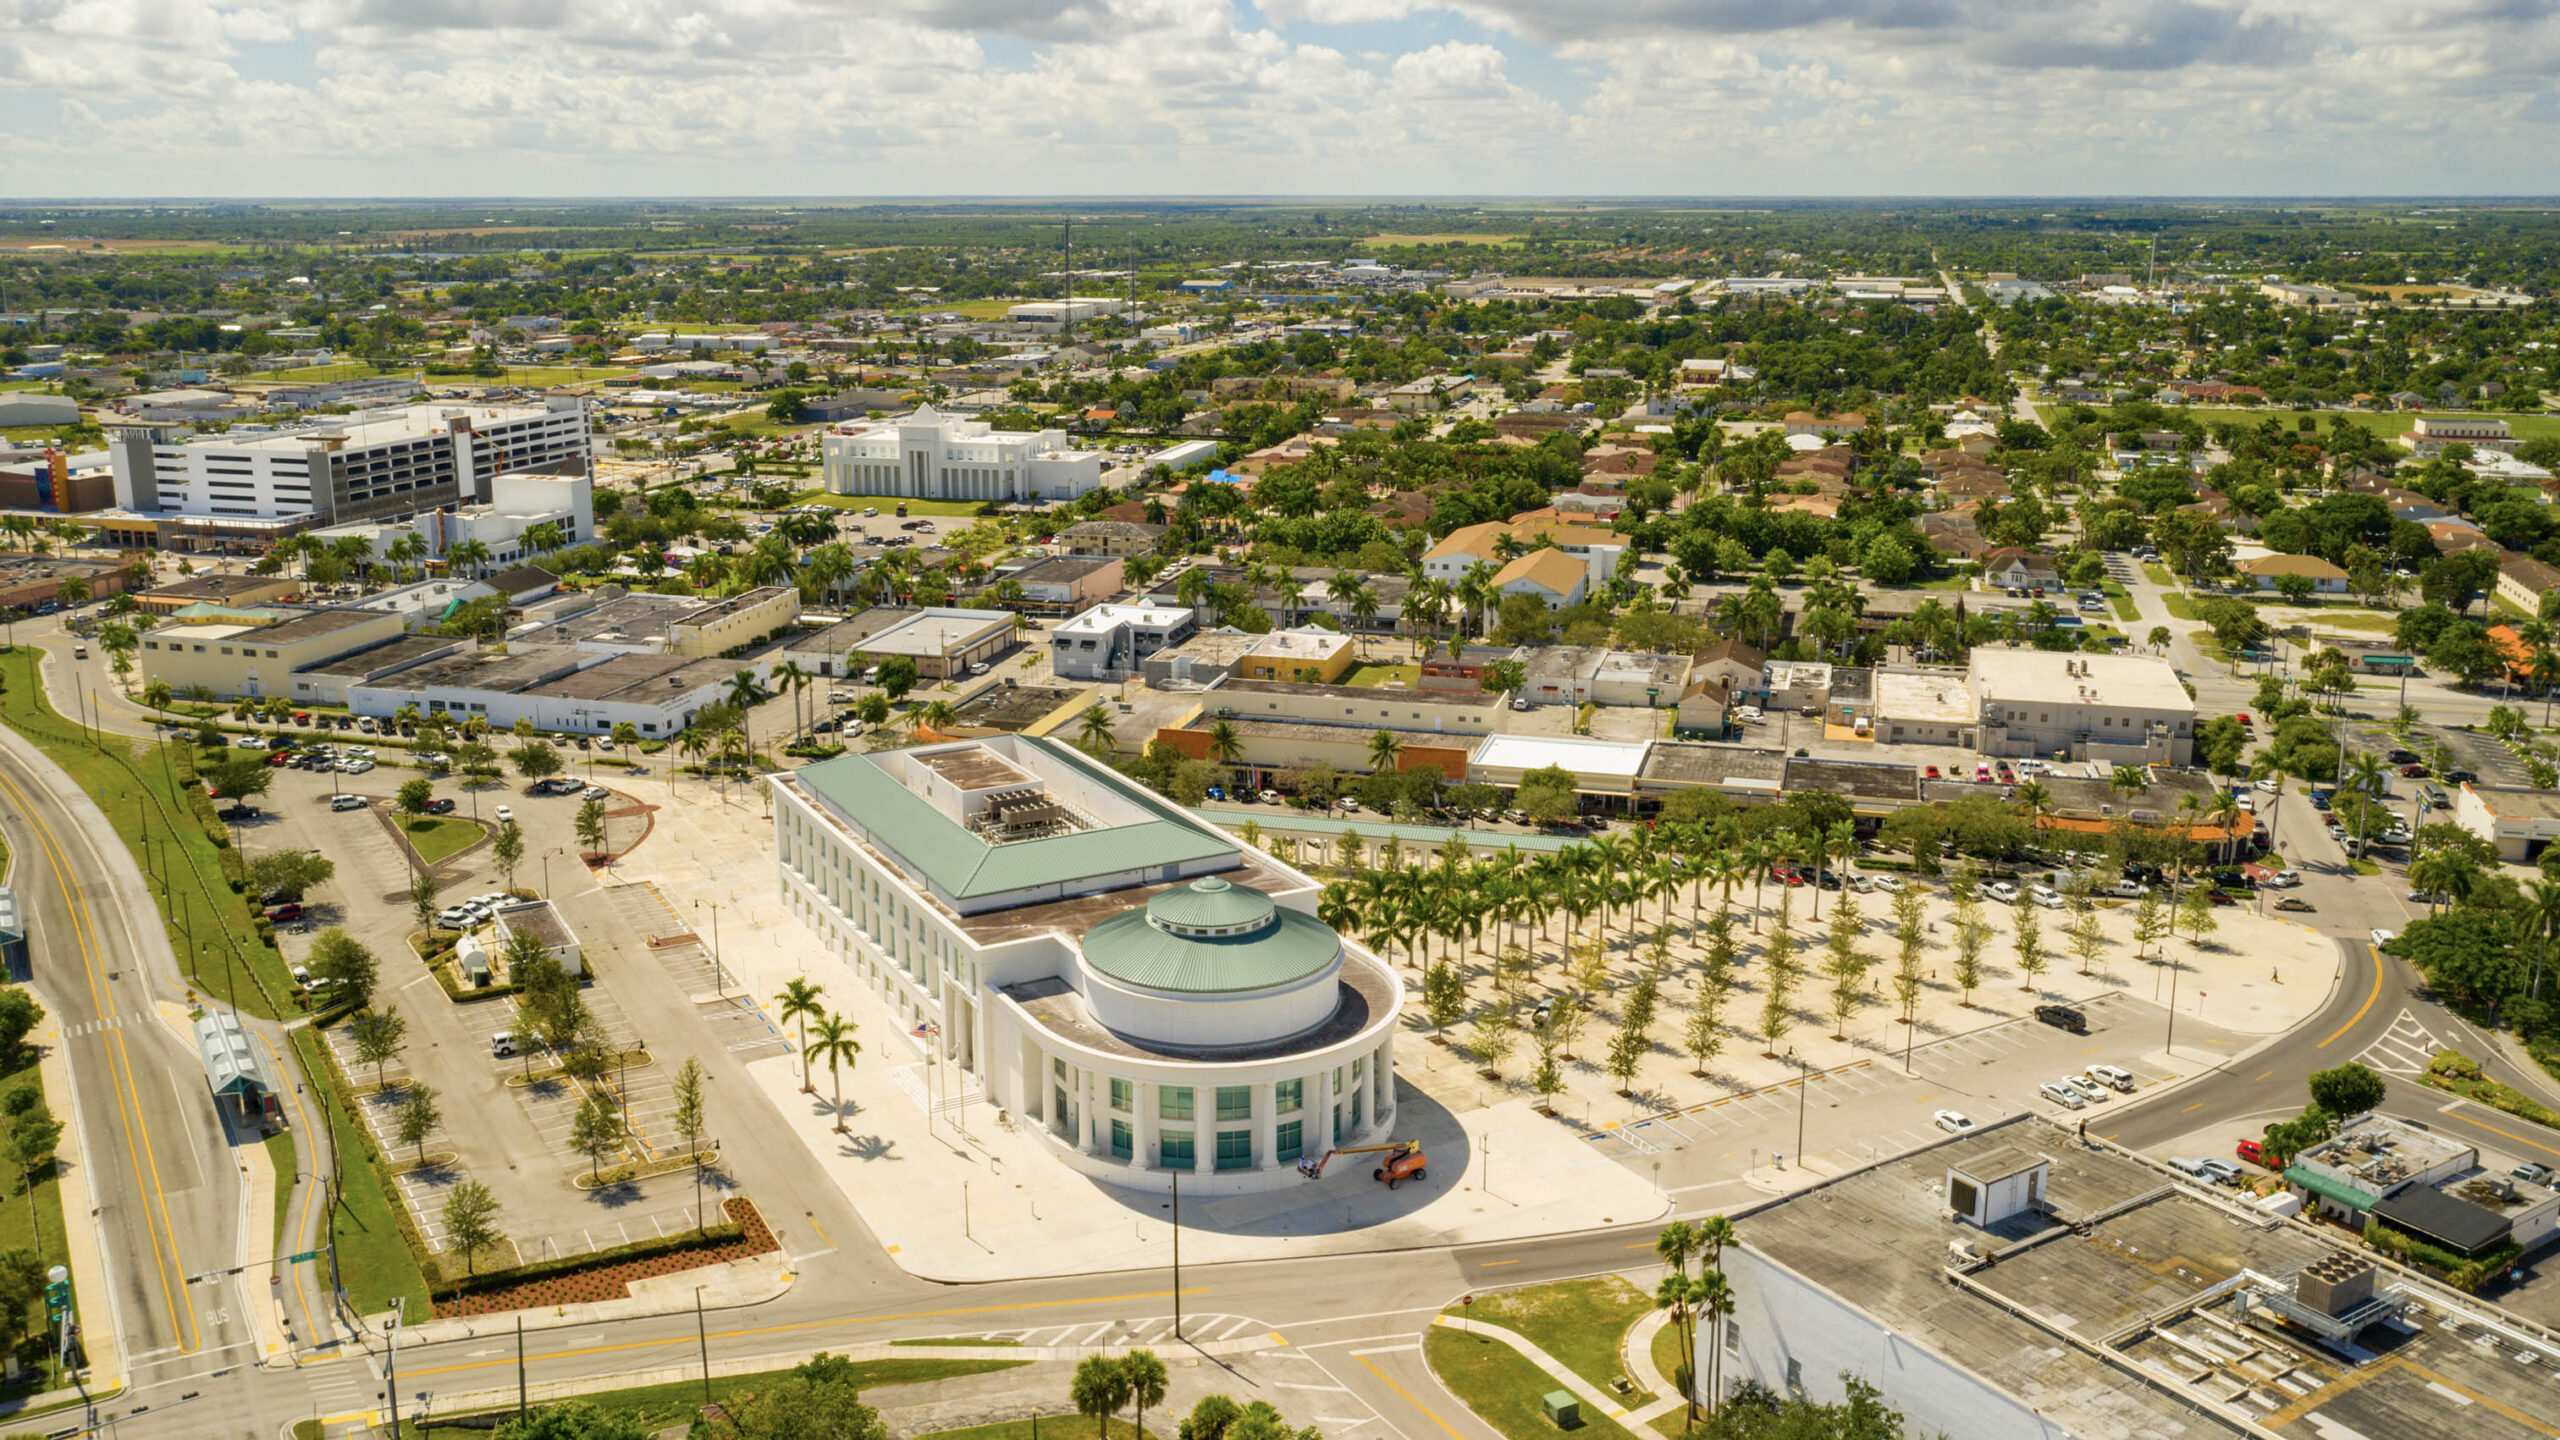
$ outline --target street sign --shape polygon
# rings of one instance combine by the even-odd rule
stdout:
[[[316,1260],[322,1252],[316,1251],[302,1252],[286,1257],[284,1263],[295,1264]]]

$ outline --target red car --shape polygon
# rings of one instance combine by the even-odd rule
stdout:
[[[2242,1139],[2235,1145],[2235,1154],[2240,1160],[2274,1170],[2283,1168],[2281,1159],[2266,1153],[2258,1140]]]
[[[293,757],[291,750],[279,749],[270,752],[266,763],[272,767],[282,767],[288,765]]]
[[[285,902],[268,908],[265,913],[267,919],[272,922],[288,921],[300,918],[304,912],[302,904],[295,902]]]
[[[2244,727],[2252,727],[2253,723],[2251,715],[2246,712],[2239,712],[2233,718]]]
[[[1926,766],[1924,778],[1932,780],[1941,778],[1940,768],[1934,764]]]
[[[2429,773],[2428,768],[2422,763],[2410,763],[2400,767],[2398,773],[2405,778],[2425,778]]]
[[[1793,887],[1800,887],[1807,883],[1806,876],[1795,867],[1782,865],[1772,868],[1771,880]]]

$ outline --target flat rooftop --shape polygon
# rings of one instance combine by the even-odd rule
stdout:
[[[1875,672],[1874,712],[1885,721],[1904,720],[1950,725],[1972,723],[1977,717],[1976,700],[1962,671],[1936,670],[1919,672],[1884,670]]]
[[[1057,555],[1042,559],[1011,573],[1010,578],[1026,585],[1044,583],[1070,583],[1108,567],[1124,563],[1117,557],[1068,555]]]
[[[2495,817],[2507,819],[2545,819],[2560,818],[2560,791],[2547,791],[2516,787],[2498,787],[2467,783],[2463,786]]]
[[[1389,691],[1379,687],[1370,687],[1276,681],[1231,677],[1216,687],[1219,692],[1230,695],[1261,695],[1298,697],[1319,696],[1352,701],[1385,704],[1439,706],[1458,708],[1486,708],[1497,704],[1499,698],[1485,691],[1445,690],[1410,688]]]
[[[548,900],[535,900],[499,907],[494,916],[510,930],[519,930],[537,937],[547,947],[556,949],[576,945],[576,938],[554,905]]]
[[[1471,756],[1472,766],[1529,771],[1557,765],[1579,776],[1608,777],[1631,781],[1642,772],[1652,741],[1616,741],[1578,737],[1497,734],[1484,737]]]
[[[604,701],[609,700],[637,701],[689,693],[708,685],[723,684],[735,671],[735,663],[713,659],[694,659],[646,654],[619,654],[560,678],[526,685],[520,693],[572,700]]]
[[[689,619],[699,607],[696,601],[681,597],[633,592],[579,611],[540,626],[538,632],[543,639],[570,642],[595,641],[639,644],[663,639],[676,623]]]
[[[1017,733],[1090,692],[1089,687],[999,686],[991,687],[958,706],[954,717],[957,725]]]
[[[453,417],[467,417],[475,427],[534,418],[546,413],[542,405],[478,405],[439,403],[372,410],[341,417],[330,417],[328,422],[265,433],[235,433],[190,437],[184,444],[226,450],[276,450],[299,451],[320,447],[324,436],[343,436],[349,447],[424,437],[449,431]]]
[[[1892,763],[1804,758],[1788,758],[1784,772],[1784,789],[1790,793],[1822,791],[1854,799],[1903,802],[1915,802],[1919,797],[1919,770],[1914,766]]]
[[[299,673],[359,680],[390,673],[472,644],[469,640],[448,636],[420,634],[403,636],[389,642],[312,664]]]
[[[829,625],[813,633],[797,637],[785,646],[786,650],[841,655],[861,647],[871,637],[914,618],[914,611],[885,607],[872,607]]]
[[[2157,657],[2059,652],[1984,646],[1971,650],[1968,669],[1974,689],[1983,699],[2015,704],[2070,701],[2128,709],[2192,712],[2195,707],[2171,663]]]
[[[748,590],[740,594],[697,609],[680,617],[679,623],[691,626],[714,624],[734,616],[747,613],[795,592],[780,586],[765,586]]]
[[[1640,779],[1647,790],[1667,791],[1692,787],[1721,787],[1739,784],[1744,788],[1775,793],[1783,779],[1788,758],[1785,751],[1678,741],[1655,741],[1648,753]]]
[[[2214,1438],[2269,1432],[2295,1440],[2385,1440],[2456,1433],[2468,1440],[2525,1440],[2560,1433],[2560,1341],[2465,1296],[2377,1273],[2375,1285],[2412,1303],[2401,1319],[2367,1326],[2352,1349],[2334,1348],[2262,1305],[2243,1307],[2234,1291],[2266,1284],[2289,1296],[2292,1278],[2316,1262],[2358,1253],[2298,1227],[2264,1221],[2171,1181],[2165,1170],[2114,1152],[2081,1147],[2060,1127],[2029,1119],[1997,1126],[1836,1180],[1735,1219],[1745,1246],[1971,1371],[2072,1435]],[[1943,1207],[1946,1169],[1996,1163],[2002,1150],[2019,1150],[2049,1162],[2046,1206],[1981,1229],[1951,1219]],[[1951,1242],[1997,1254],[1995,1263],[1951,1266]]]
[[[1010,631],[1015,618],[1009,611],[964,608],[932,608],[906,613],[906,619],[872,635],[862,648],[867,652],[888,655],[928,656],[939,658],[984,640],[990,631]]]
[[[436,659],[378,679],[376,686],[407,691],[443,689],[512,693],[559,676],[594,657],[560,646],[521,647],[506,653],[478,651]]]
[[[337,608],[304,613],[261,629],[257,632],[261,645],[294,644],[377,622],[382,619],[382,612],[357,608]]]
[[[980,748],[968,748],[917,756],[916,764],[935,773],[961,790],[974,791],[1030,783],[1036,778],[994,752]]]

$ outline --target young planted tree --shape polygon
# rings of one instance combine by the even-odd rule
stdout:
[[[1723,1047],[1722,1010],[1729,996],[1729,980],[1721,980],[1702,986],[1682,1032],[1682,1049],[1693,1061],[1692,1076],[1704,1077],[1707,1067]]]
[[[1443,961],[1425,971],[1422,988],[1423,1009],[1435,1032],[1444,1034],[1463,1018],[1466,1000],[1464,981],[1453,965]]]
[[[1470,1028],[1468,1046],[1488,1075],[1495,1075],[1513,1049],[1517,1034],[1513,1011],[1509,1005],[1495,1002],[1480,1008]]]
[[[1642,1034],[1648,1031],[1659,1007],[1659,984],[1652,975],[1646,974],[1630,991],[1623,1010],[1622,1021],[1625,1026]]]
[[[1896,893],[1892,902],[1896,920],[1897,964],[1893,983],[1897,1002],[1902,1007],[1904,1024],[1913,1023],[1917,1000],[1924,988],[1923,963],[1925,950],[1926,900],[1915,885]]]
[[[431,781],[422,776],[404,781],[396,793],[395,803],[399,811],[412,822],[424,816],[433,798]]]
[[[1528,1081],[1538,1096],[1541,1110],[1552,1115],[1552,1097],[1563,1088],[1563,1076],[1558,1060],[1559,1037],[1552,1016],[1549,1022],[1536,1028],[1532,1036],[1536,1058]]]
[[[1564,1059],[1570,1061],[1576,1059],[1574,1052],[1576,1040],[1587,1019],[1587,1013],[1584,1008],[1585,997],[1581,991],[1569,989],[1558,997],[1550,1013],[1549,1025],[1553,1028]]]
[[[1834,909],[1827,942],[1828,958],[1825,967],[1833,983],[1829,1005],[1835,1022],[1834,1038],[1845,1040],[1846,1019],[1855,1011],[1869,962],[1856,948],[1864,926],[1853,893],[1844,892]]]
[[[52,1113],[35,1085],[22,1085],[9,1092],[5,1102],[10,1159],[20,1168],[22,1187],[30,1200],[29,1233],[40,1234],[35,1221],[35,1192],[44,1173],[51,1168],[64,1128],[62,1121]]]
[[[1955,938],[1956,952],[1955,977],[1963,995],[1961,1004],[1971,1009],[1970,992],[1979,986],[1983,975],[1983,954],[1992,932],[1990,926],[1977,913],[1957,921]]]
[[[2203,949],[2205,937],[2218,930],[2218,920],[2213,913],[2212,893],[2209,886],[2198,885],[2192,888],[2180,908],[2180,917],[2188,931],[2190,944]]]
[[[1086,1357],[1079,1362],[1070,1380],[1070,1397],[1079,1414],[1095,1417],[1097,1424],[1097,1434],[1100,1440],[1109,1440],[1108,1423],[1129,1400],[1129,1382],[1120,1362],[1113,1358],[1097,1355]]]
[[[1631,1094],[1633,1080],[1650,1045],[1642,1029],[1622,1021],[1610,1038],[1605,1059],[1605,1069],[1617,1082],[1617,1093],[1623,1097]]]
[[[332,1005],[368,1005],[378,984],[379,964],[372,951],[337,927],[331,927],[316,937],[306,960],[315,981],[326,982],[329,987],[329,999]]]
[[[393,1006],[377,1012],[370,1009],[358,1012],[349,1024],[358,1062],[374,1064],[377,1070],[377,1092],[385,1087],[384,1074],[388,1063],[399,1058],[404,1046],[406,1023]]]
[[[517,821],[510,819],[501,823],[492,841],[491,856],[502,876],[505,888],[514,890],[516,873],[524,858],[525,850],[524,834]]]
[[[583,802],[573,819],[575,834],[582,847],[590,853],[601,853],[604,848],[606,832],[605,806],[601,800],[590,799]]]
[[[399,1144],[415,1148],[420,1164],[424,1159],[423,1143],[441,1123],[441,1116],[434,1089],[425,1083],[413,1080],[405,1087],[395,1115],[395,1133]]]
[[[677,1072],[672,1083],[673,1109],[670,1123],[691,1157],[697,1204],[697,1229],[702,1228],[701,1184],[704,1165],[702,1143],[707,1127],[703,1086],[703,1073],[698,1059],[689,1056]]]
[[[2037,908],[2022,903],[2016,913],[2013,928],[2013,941],[2018,967],[2024,979],[2020,990],[2032,992],[2036,987],[2036,981],[2049,965],[2049,956],[2044,945]]]
[[[456,1185],[440,1209],[448,1247],[465,1258],[467,1274],[476,1273],[476,1255],[502,1242],[505,1237],[497,1225],[500,1203],[488,1187],[476,1181],[465,1180]]]
[[[419,871],[414,877],[410,893],[413,917],[420,932],[432,935],[439,909],[440,883],[431,867]]]
[[[2095,908],[2083,908],[2074,918],[2067,933],[2069,946],[2080,963],[2080,975],[2090,975],[2105,946],[2106,938]]]
[[[2157,891],[2146,891],[2137,905],[2133,920],[2133,933],[2137,943],[2137,956],[2156,945],[2169,932],[2168,917],[2165,905]]]
[[[786,1025],[797,1023],[803,1060],[803,1077],[802,1094],[813,1093],[814,1087],[810,1071],[811,1059],[807,1042],[808,1023],[823,1016],[826,1012],[821,1002],[824,988],[803,978],[794,978],[775,996],[781,1021]]]
[[[591,1163],[591,1181],[600,1181],[601,1160],[621,1148],[625,1132],[625,1122],[621,1110],[602,1095],[591,1095],[581,1103],[573,1118],[570,1137],[573,1149],[589,1158]]]

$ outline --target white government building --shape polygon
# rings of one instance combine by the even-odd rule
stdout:
[[[866,987],[1029,1130],[1049,1136],[1063,1161],[1102,1181],[1153,1187],[1167,1171],[1194,1172],[1208,1194],[1299,1184],[1295,1161],[1387,1138],[1395,1116],[1393,1039],[1403,988],[1390,966],[1314,917],[1320,885],[1052,739],[1002,736],[834,759],[771,778],[782,897],[829,951],[812,973],[830,988]]]
[[[822,478],[830,493],[932,500],[983,501],[1069,500],[1101,484],[1101,453],[1071,450],[1066,432],[1055,428],[1032,432],[998,432],[986,423],[944,415],[927,406],[901,417],[878,421],[848,421],[832,429],[822,440]]]

